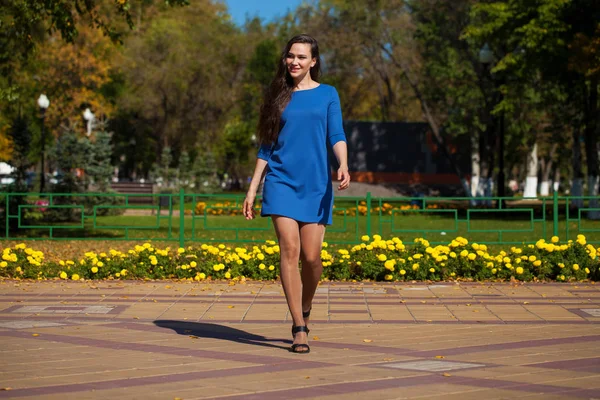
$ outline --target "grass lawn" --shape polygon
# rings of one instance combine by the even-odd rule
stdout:
[[[503,219],[492,211],[472,214],[470,221],[456,219],[453,213],[443,211],[422,214],[412,213],[397,214],[380,218],[376,216],[371,217],[371,234],[379,233],[384,237],[396,236],[406,242],[411,242],[416,237],[424,237],[433,243],[447,243],[457,236],[464,236],[472,242],[492,244],[534,242],[541,238],[549,239],[553,234],[553,223],[551,219],[544,221],[532,221],[529,214],[512,213]],[[85,229],[65,228],[54,228],[52,234],[53,238],[76,239],[94,239],[133,240],[137,242],[144,240],[165,240],[179,242],[179,217],[155,216],[108,216],[97,217],[95,230],[91,219],[86,219]],[[184,234],[186,241],[206,242],[210,241],[219,242],[239,240],[247,242],[262,241],[276,238],[269,218],[258,218],[252,221],[247,221],[241,216],[210,216],[202,217],[184,216]],[[367,218],[363,216],[358,217],[349,217],[335,216],[333,225],[327,229],[325,240],[330,243],[344,243],[359,242],[361,236],[367,233]],[[581,219],[580,227],[577,221],[568,223],[569,233],[568,238],[573,239],[580,232],[586,235],[589,242],[600,243],[600,221]],[[49,229],[20,229],[20,235],[14,238],[48,238]],[[567,239],[567,224],[563,218],[559,223],[559,235],[562,240]]]

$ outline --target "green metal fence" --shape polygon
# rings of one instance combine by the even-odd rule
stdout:
[[[263,217],[247,222],[241,213],[244,195],[212,194],[190,194],[183,191],[172,194],[114,194],[92,193],[70,194],[0,193],[0,241],[15,240],[97,240],[156,241],[178,242],[181,246],[190,242],[261,242],[275,237],[270,219]],[[544,197],[529,199],[507,197],[471,198],[415,197],[373,198],[369,192],[365,197],[339,197],[335,199],[333,225],[327,229],[326,241],[330,243],[347,244],[360,242],[363,235],[396,236],[406,242],[418,237],[426,238],[433,244],[447,243],[458,235],[470,240],[492,245],[534,243],[541,238],[548,240],[555,235],[564,240],[574,239],[578,234],[584,234],[590,243],[600,243],[600,197]]]

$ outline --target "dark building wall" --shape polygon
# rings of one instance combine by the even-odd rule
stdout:
[[[396,184],[454,185],[459,184],[459,179],[447,158],[437,144],[426,123],[380,122],[345,121],[344,126],[348,142],[349,158],[349,168],[356,180]],[[470,149],[467,143],[454,143],[446,138],[449,150],[453,154],[465,176],[470,174]]]

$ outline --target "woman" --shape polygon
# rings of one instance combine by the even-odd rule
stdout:
[[[255,217],[253,208],[257,189],[265,174],[261,215],[272,217],[280,249],[281,281],[293,322],[292,333],[294,340],[291,351],[298,353],[309,353],[307,325],[315,292],[322,273],[321,251],[326,225],[331,225],[333,201],[331,169],[329,165],[327,147],[331,147],[339,163],[337,178],[340,182],[338,190],[349,188],[350,179],[347,161],[347,148],[338,93],[334,87],[319,83],[320,61],[317,40],[307,35],[299,35],[290,40],[283,51],[277,73],[270,86],[261,109],[258,128],[261,144],[252,180],[243,207],[244,216],[249,220]],[[299,259],[302,264],[301,274],[298,268]]]

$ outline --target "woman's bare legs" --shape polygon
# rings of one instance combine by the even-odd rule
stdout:
[[[280,248],[280,265],[282,286],[284,291],[294,326],[305,326],[302,314],[302,283],[298,266],[301,246],[300,241],[300,230],[298,222],[290,218],[279,216],[272,217]],[[294,337],[294,344],[307,344],[307,334],[304,332],[298,332]]]
[[[300,234],[301,250],[300,254],[302,265],[301,275],[302,285],[302,312],[308,312],[311,308],[314,295],[321,277],[323,268],[321,258],[321,251],[325,230],[325,226],[321,224],[311,223],[300,224]],[[310,318],[305,318],[303,323],[308,324]]]

